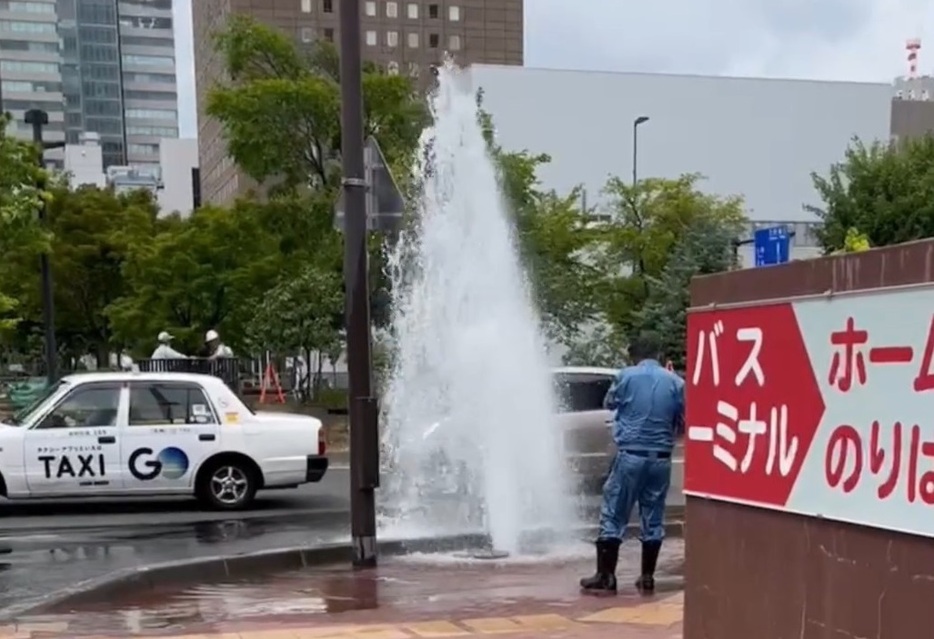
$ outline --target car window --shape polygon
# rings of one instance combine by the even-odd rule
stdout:
[[[130,392],[129,426],[161,425],[168,424],[178,425],[191,424],[214,424],[219,423],[203,389],[196,384],[176,383],[171,384],[153,383],[132,384]]]
[[[11,425],[19,426],[27,422],[38,409],[51,397],[57,393],[62,389],[67,387],[68,383],[63,380],[44,389],[36,396],[24,407],[17,411],[4,422]]]
[[[555,375],[555,383],[560,409],[566,412],[577,412],[603,410],[603,401],[613,381],[613,377],[607,375],[575,373],[565,373]]]
[[[95,385],[76,388],[63,399],[35,428],[41,429],[80,428],[115,426],[120,402],[120,385]]]

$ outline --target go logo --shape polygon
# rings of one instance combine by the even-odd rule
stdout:
[[[146,447],[134,450],[128,459],[130,473],[137,479],[143,481],[153,480],[160,475],[167,479],[179,479],[185,475],[189,466],[189,460],[185,452],[175,447],[167,447],[153,457],[153,449]]]

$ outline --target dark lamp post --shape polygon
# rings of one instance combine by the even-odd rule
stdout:
[[[47,368],[47,379],[49,385],[55,384],[58,377],[58,359],[55,329],[55,319],[52,276],[48,251],[43,251],[40,257],[42,311],[43,316],[45,356]],[[38,163],[40,168],[44,168],[44,150],[64,146],[64,142],[48,143],[43,142],[43,129],[49,122],[48,112],[38,109],[30,109],[25,114],[24,122],[32,126],[33,141],[38,151]],[[44,228],[47,223],[47,206],[43,198],[38,209],[40,223]]]

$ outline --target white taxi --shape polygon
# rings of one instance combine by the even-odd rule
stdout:
[[[194,495],[211,509],[234,510],[246,508],[260,489],[287,488],[321,480],[328,468],[321,421],[305,415],[253,412],[218,378],[203,374],[111,372],[72,375],[52,386],[35,403],[0,424],[0,495],[9,499]]]

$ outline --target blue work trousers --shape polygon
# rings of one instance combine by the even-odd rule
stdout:
[[[664,537],[664,512],[671,474],[671,457],[660,457],[654,453],[647,453],[643,456],[622,451],[617,453],[603,488],[603,499],[600,521],[599,539],[622,539],[634,505],[638,502],[641,524],[640,541],[661,541]]]

